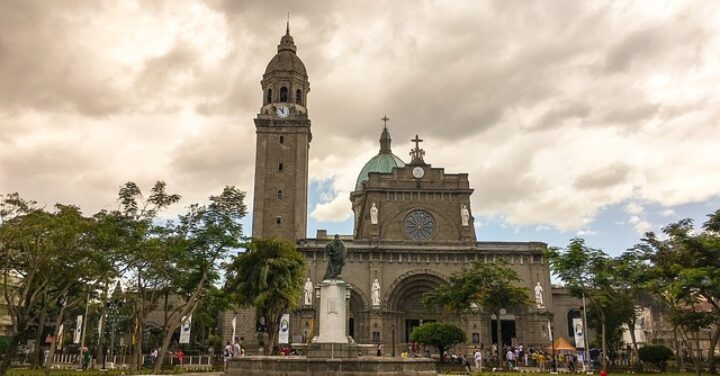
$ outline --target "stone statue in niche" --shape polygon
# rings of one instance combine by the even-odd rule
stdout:
[[[463,227],[469,226],[469,222],[470,214],[468,209],[466,205],[462,204],[460,211],[461,223]]]
[[[539,280],[534,288],[534,290],[535,300],[537,308],[541,309],[545,307],[544,305],[543,296],[543,289]]]
[[[373,202],[370,210],[370,214],[371,224],[375,225],[378,224],[378,219],[379,211],[375,203]]]
[[[323,280],[339,279],[343,267],[345,263],[346,249],[343,242],[339,239],[339,235],[336,234],[333,240],[326,245],[325,250],[328,259],[326,271]]]
[[[305,283],[304,288],[304,304],[307,306],[313,305],[312,304],[313,284],[310,278],[308,277]]]
[[[379,279],[375,278],[372,284],[371,293],[371,298],[373,307],[374,306],[379,306],[380,304],[380,286]]]

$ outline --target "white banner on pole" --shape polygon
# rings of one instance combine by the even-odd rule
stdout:
[[[76,324],[73,337],[73,343],[75,344],[79,344],[81,340],[83,317],[82,315],[78,315],[76,319]]]
[[[575,347],[580,349],[584,349],[585,344],[585,340],[584,336],[585,336],[582,318],[573,318],[572,321],[573,328],[575,341]]]
[[[64,325],[65,324],[61,323],[57,334],[56,343],[56,349],[58,350],[62,350],[63,343],[64,337]]]
[[[231,338],[233,345],[236,341],[235,342],[236,335],[236,330],[237,318],[238,317],[234,316],[231,323],[232,325],[232,338]]]
[[[283,315],[280,322],[279,329],[279,338],[278,343],[283,344],[288,344],[289,342],[289,321],[290,315],[288,314],[283,314]]]
[[[550,320],[548,319],[547,325],[548,329],[548,333],[551,344],[554,341],[553,336],[551,324]]]
[[[192,318],[192,314],[186,318],[184,315],[181,320],[180,337],[179,343],[184,344],[190,343],[190,334]]]

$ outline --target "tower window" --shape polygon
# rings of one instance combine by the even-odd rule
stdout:
[[[282,221],[282,220],[281,216],[277,216],[276,219],[276,223],[277,225],[281,225]]]
[[[296,92],[296,104],[302,105],[302,91],[299,89],[297,89]]]
[[[272,103],[272,89],[268,89],[267,94],[267,103]]]
[[[279,139],[279,143],[282,144],[284,143],[284,136],[280,136]]]
[[[289,95],[287,87],[281,87],[280,92],[280,102],[288,102],[288,95]]]
[[[283,191],[280,189],[281,190],[277,190],[277,197],[278,199],[282,199],[283,197]]]
[[[283,171],[283,163],[279,163],[278,166],[278,171]]]

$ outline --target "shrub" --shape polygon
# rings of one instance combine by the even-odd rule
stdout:
[[[466,335],[464,331],[455,325],[447,323],[439,323],[431,322],[419,326],[413,329],[411,336],[411,340],[420,344],[437,346],[440,354],[441,362],[444,350],[450,348],[459,343],[462,343],[466,341]]]
[[[643,347],[639,349],[638,354],[641,361],[650,363],[657,367],[660,371],[665,372],[666,368],[666,362],[673,357],[673,351],[669,348],[665,346],[661,345],[649,345]]]

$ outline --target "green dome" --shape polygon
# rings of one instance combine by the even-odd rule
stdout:
[[[384,128],[380,140],[381,147],[379,154],[370,159],[364,166],[358,176],[356,183],[356,190],[361,190],[363,182],[367,181],[370,172],[388,173],[392,171],[394,167],[404,167],[405,163],[398,157],[391,152],[390,145],[390,137],[386,127]]]

